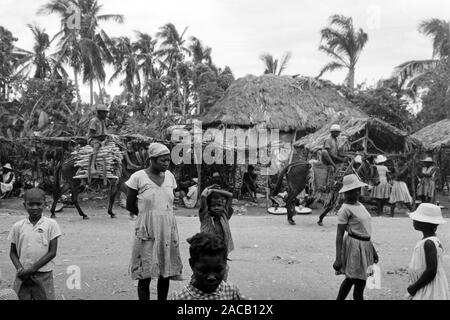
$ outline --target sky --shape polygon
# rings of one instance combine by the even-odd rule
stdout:
[[[450,20],[450,1],[444,0],[276,0],[166,0],[162,1],[148,0],[99,0],[103,5],[103,14],[123,14],[126,20],[123,25],[112,23],[103,23],[102,28],[112,36],[127,36],[134,37],[134,31],[137,30],[154,35],[163,24],[173,22],[180,32],[188,27],[187,35],[197,37],[206,45],[212,48],[213,60],[218,67],[230,66],[237,78],[250,74],[261,75],[265,69],[259,58],[262,53],[270,53],[279,59],[287,51],[292,52],[292,58],[284,74],[300,74],[308,76],[317,76],[321,68],[331,59],[319,51],[320,31],[326,25],[331,14],[342,14],[353,18],[355,26],[363,29],[369,34],[369,40],[358,62],[356,73],[356,83],[374,84],[380,79],[388,77],[392,74],[394,67],[406,61],[418,59],[428,59],[432,57],[432,42],[417,31],[418,24],[425,19],[436,18]],[[15,45],[31,51],[33,44],[31,32],[26,25],[32,23],[44,27],[49,34],[53,35],[59,30],[60,22],[58,16],[39,16],[36,11],[48,0],[0,0],[0,24],[10,30],[19,40]],[[323,77],[337,83],[342,83],[346,75],[344,71],[327,74]],[[117,82],[107,88],[107,92],[112,95],[119,94],[121,90]],[[81,91],[83,100],[89,101],[89,90],[84,86]]]

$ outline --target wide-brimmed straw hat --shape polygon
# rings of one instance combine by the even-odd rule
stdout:
[[[421,204],[420,204],[416,211],[410,214],[410,218],[416,221],[428,223],[438,225],[447,223],[447,221],[443,218],[442,214],[441,209],[439,206],[429,203],[423,203]]]
[[[3,166],[2,167],[6,169],[12,170],[12,168],[11,164],[8,163]]]
[[[352,190],[361,188],[367,186],[369,186],[368,185],[362,182],[356,175],[352,174],[353,175],[348,175],[343,178],[343,186],[339,193],[344,193]]]
[[[332,125],[330,129],[330,132],[340,132],[342,131],[340,126],[336,124],[334,125]]]
[[[387,160],[387,158],[383,155],[378,155],[376,159],[375,158],[375,163],[379,164],[382,163],[386,162]]]
[[[427,157],[424,159],[420,161],[423,162],[427,162],[434,163],[434,161],[431,157]]]

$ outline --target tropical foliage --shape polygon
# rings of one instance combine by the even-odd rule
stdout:
[[[330,56],[334,60],[322,68],[318,77],[319,79],[324,73],[347,68],[348,72],[345,82],[347,86],[352,90],[355,86],[355,75],[356,65],[364,48],[368,41],[368,34],[362,29],[355,30],[352,18],[347,17],[340,15],[334,15],[330,17],[329,26],[321,30],[321,44],[318,49]]]

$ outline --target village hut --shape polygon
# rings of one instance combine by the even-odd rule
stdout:
[[[400,130],[386,122],[374,117],[365,116],[361,117],[346,116],[333,119],[319,130],[298,140],[294,145],[299,158],[307,159],[316,158],[318,160],[325,141],[330,135],[330,130],[332,125],[337,124],[341,126],[342,131],[341,135],[338,139],[339,146],[345,153],[354,155],[364,153],[370,155],[374,155],[383,154],[394,160],[399,157],[404,158],[414,156],[417,148],[420,143],[416,140],[410,137],[407,132]],[[318,203],[325,202],[329,195],[330,173],[329,168],[320,162],[313,163],[314,174],[310,186],[310,190]],[[414,191],[414,174],[411,174],[410,188]]]
[[[410,137],[408,133],[397,128],[384,121],[377,118],[368,116],[356,117],[351,116],[349,117],[340,117],[333,119],[319,130],[302,138],[294,143],[294,147],[303,149],[308,153],[315,153],[321,150],[325,141],[330,135],[330,129],[332,125],[337,124],[341,125],[342,133],[339,139],[339,143],[340,147],[347,151],[363,151],[367,153],[378,154],[399,154],[410,153],[414,151],[418,144],[417,140]]]
[[[336,90],[331,83],[310,78],[303,77],[277,76],[268,74],[261,76],[250,75],[235,81],[228,89],[223,96],[207,113],[202,119],[202,127],[208,131],[213,131],[212,136],[225,136],[217,133],[232,128],[239,128],[245,130],[253,130],[271,132],[277,131],[279,135],[278,141],[271,141],[276,147],[277,152],[272,155],[271,168],[260,168],[263,176],[275,176],[286,164],[292,160],[293,152],[292,144],[299,138],[320,128],[332,118],[340,116],[364,116],[365,114],[357,109],[354,105]],[[257,147],[248,143],[246,148],[250,149]],[[240,182],[239,178],[234,180]],[[242,166],[238,169],[242,170]]]
[[[445,119],[432,124],[420,130],[412,135],[412,137],[418,140],[422,143],[422,150],[424,155],[432,156],[439,168],[438,189],[442,189],[446,188],[448,192],[450,188],[450,119]]]

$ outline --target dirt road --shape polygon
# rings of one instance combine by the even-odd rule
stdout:
[[[234,216],[230,222],[236,248],[231,256],[229,281],[240,287],[242,293],[254,299],[332,299],[336,297],[342,276],[335,276],[332,267],[335,245],[336,216],[327,218],[324,227],[316,226],[318,212],[308,216],[296,216],[297,226],[288,226],[285,216],[272,216],[264,214],[264,209],[253,209],[258,211],[260,215]],[[63,232],[56,260],[55,280],[57,299],[100,299],[111,300],[136,299],[136,283],[131,280],[128,271],[134,223],[124,210],[116,209],[119,218],[114,220],[107,217],[103,204],[90,209],[82,204],[92,219],[88,221],[82,221],[73,209],[66,209],[59,215],[58,222]],[[407,283],[406,269],[415,244],[422,236],[412,229],[411,221],[406,217],[395,218],[375,217],[373,221],[373,238],[381,259],[380,264],[382,271],[382,290],[366,290],[367,299],[402,299]],[[9,244],[6,239],[11,226],[17,221],[25,217],[24,212],[18,207],[3,203],[0,209],[0,265],[4,278],[8,283],[12,282],[14,275],[13,267],[8,256]],[[189,280],[191,273],[188,263],[188,246],[185,240],[199,231],[199,222],[195,211],[180,210],[176,211],[181,241],[181,252],[184,264],[184,278]],[[70,290],[67,285],[71,265],[79,267],[81,272],[81,289]],[[450,248],[450,223],[439,228],[439,235],[446,248]],[[183,282],[172,282],[170,291],[179,289],[186,284],[187,280]],[[445,268],[450,279],[450,257],[448,253],[445,257]],[[152,284],[152,299],[156,298],[156,284]]]

